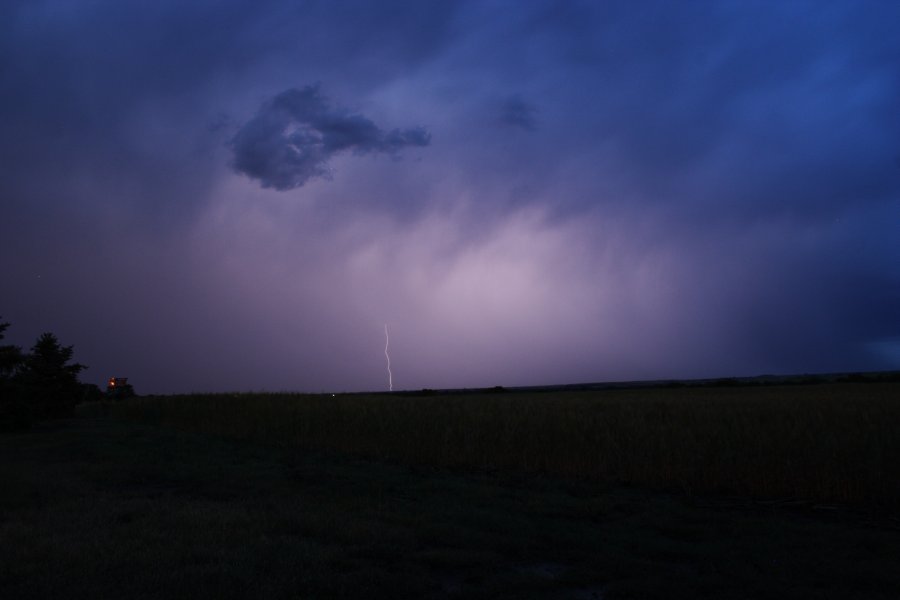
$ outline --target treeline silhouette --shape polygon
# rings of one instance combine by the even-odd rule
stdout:
[[[53,333],[42,333],[27,354],[15,345],[0,345],[0,430],[15,430],[27,428],[36,421],[49,418],[72,416],[76,404],[81,401],[98,399],[103,396],[97,385],[80,383],[78,376],[87,366],[72,362],[73,346],[62,346]],[[4,338],[4,334],[10,323],[0,322],[0,343]]]

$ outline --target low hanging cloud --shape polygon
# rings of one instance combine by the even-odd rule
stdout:
[[[537,127],[535,114],[537,109],[518,95],[514,95],[507,99],[501,107],[501,115],[500,120],[503,124],[521,128],[527,131],[535,131]]]
[[[233,167],[236,171],[259,181],[262,187],[284,191],[300,187],[314,177],[331,178],[331,170],[328,163],[332,156],[344,151],[351,151],[355,154],[380,153],[394,155],[406,146],[427,146],[430,142],[430,134],[421,127],[385,132],[367,118],[332,105],[327,97],[322,95],[318,86],[307,86],[301,89],[288,89],[264,104],[253,118],[241,127],[230,143],[234,153]]]

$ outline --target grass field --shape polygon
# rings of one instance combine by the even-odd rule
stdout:
[[[543,476],[491,474],[364,460],[337,453],[303,449],[297,443],[326,446],[318,429],[327,425],[350,440],[364,421],[338,427],[339,418],[365,398],[346,398],[331,406],[312,399],[281,397],[257,405],[248,398],[211,398],[193,405],[171,399],[146,400],[128,406],[127,410],[208,432],[185,432],[107,416],[83,417],[49,423],[23,433],[0,434],[0,598],[571,598],[575,599],[818,598],[885,600],[900,597],[900,531],[895,520],[854,511],[795,508],[736,499],[691,496]],[[372,410],[401,407],[408,412],[375,413],[395,428],[426,406],[442,418],[474,408],[466,402],[408,404],[406,400],[387,397],[375,399]],[[254,414],[258,417],[229,434],[266,439],[264,424],[298,401],[305,408],[271,429],[267,443],[226,439],[216,416],[227,406],[236,411],[221,424]],[[575,401],[578,411],[550,427],[577,421],[578,414],[629,416],[624,395],[598,414],[592,396]],[[516,439],[553,398],[532,398],[501,440]],[[384,454],[428,445],[436,424],[396,446],[350,446],[358,454],[381,448]],[[473,440],[489,425],[497,426],[508,398],[494,398],[480,421],[470,415],[453,427],[482,423]],[[468,464],[475,449],[494,447],[475,441],[454,464]],[[652,396],[635,414],[658,415]],[[319,418],[300,430],[294,420],[318,414]],[[665,423],[688,418],[675,407]],[[519,463],[509,462],[548,469],[554,462]],[[463,432],[451,428],[444,444]],[[561,461],[563,450],[548,448]],[[375,440],[385,433],[375,424]]]
[[[438,395],[336,395],[255,394],[148,397],[114,405],[114,414],[185,430],[274,444],[289,448],[327,450],[358,457],[414,465],[549,476],[605,484],[628,484],[695,494],[734,494],[763,498],[782,498],[892,509],[900,509],[900,434],[900,382],[775,386],[657,388],[570,392]]]

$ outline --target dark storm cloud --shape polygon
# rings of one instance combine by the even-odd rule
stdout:
[[[501,108],[501,122],[507,125],[521,128],[527,131],[535,131],[537,127],[536,122],[536,108],[521,98],[521,96],[515,95],[506,100]]]
[[[318,86],[308,86],[301,89],[288,89],[264,104],[255,117],[242,126],[232,140],[235,170],[259,181],[262,187],[283,191],[302,186],[310,179],[316,177],[330,178],[331,172],[328,162],[336,154],[351,150],[354,154],[385,153],[394,155],[401,149],[411,146],[427,146],[431,135],[422,127],[384,132],[365,116],[354,114],[334,106],[320,92]]]
[[[109,368],[137,378],[139,391],[279,387],[369,389],[382,378],[383,325],[389,321],[401,380],[424,387],[486,384],[900,366],[900,248],[896,225],[900,220],[900,69],[900,3],[814,0],[777,3],[648,0],[570,1],[166,0],[8,0],[0,3],[0,261],[5,276],[1,312],[25,338],[53,329],[101,379]],[[334,166],[343,174],[328,186],[307,186],[308,203],[256,188],[289,189],[328,175]],[[427,143],[430,134],[438,141],[416,163],[350,159],[354,153],[391,157]],[[297,82],[313,81],[353,110],[337,108],[316,88],[289,90],[260,107],[260,100]],[[371,377],[357,366],[371,359]]]
[[[354,93],[416,67],[439,51],[449,39],[455,3],[437,2],[419,5],[390,1],[375,4],[362,1],[293,3],[280,0],[258,0],[123,2],[18,1],[0,2],[0,127],[6,134],[0,142],[0,190],[5,200],[31,211],[39,202],[51,211],[73,196],[70,181],[75,178],[83,188],[87,180],[110,189],[87,191],[79,211],[106,210],[110,201],[143,218],[150,216],[172,223],[182,223],[205,199],[212,174],[224,161],[214,154],[228,137],[223,129],[210,131],[208,124],[243,111],[241,92],[255,89],[266,76],[277,80],[281,73],[268,67],[290,68],[302,57],[318,57],[301,63],[306,76],[339,87],[342,93]],[[415,133],[385,133],[384,146],[402,147]],[[221,94],[220,84],[227,81],[228,93]],[[37,186],[58,188],[38,193]]]
[[[617,181],[648,207],[657,202],[712,211],[718,216],[790,212],[817,218],[821,211],[843,210],[861,202],[880,202],[892,196],[900,185],[900,172],[895,166],[900,123],[894,108],[900,103],[900,55],[891,24],[900,19],[900,9],[892,3],[791,2],[774,6],[755,3],[605,3],[563,4],[557,9],[548,4],[523,21],[520,35],[501,38],[527,40],[519,45],[497,43],[478,50],[488,58],[499,54],[507,65],[522,64],[518,78],[545,69],[533,79],[555,84],[528,90],[529,97],[541,97],[541,107],[565,111],[558,124],[567,132],[568,156],[595,154],[602,144],[614,150],[595,167],[611,166]],[[590,193],[566,201],[577,210],[613,195]]]

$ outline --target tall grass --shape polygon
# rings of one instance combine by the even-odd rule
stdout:
[[[534,473],[612,483],[628,483],[700,493],[723,493],[900,507],[900,383],[838,383],[804,386],[650,389],[634,389],[582,392],[445,395],[422,397],[394,395],[343,395],[335,396],[282,394],[192,395],[139,398],[118,404],[115,412],[129,417],[190,430],[293,447],[319,449],[414,464]]]

